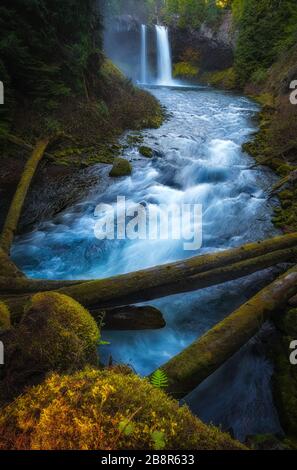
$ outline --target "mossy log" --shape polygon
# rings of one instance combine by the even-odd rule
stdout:
[[[269,252],[258,257],[250,257],[248,252],[243,248],[230,251],[237,252],[238,262],[232,262],[227,253],[218,253],[189,259],[181,262],[164,265],[106,279],[98,280],[59,289],[61,293],[68,295],[89,308],[103,307],[112,307],[151,300],[179,293],[197,290],[228,281],[240,278],[283,262],[296,262],[296,248],[291,248]]]
[[[26,164],[17,188],[8,213],[1,236],[0,242],[0,246],[5,253],[9,254],[10,250],[23,206],[29,187],[38,165],[49,143],[49,139],[45,138],[38,141],[35,146],[31,156],[28,160]]]
[[[297,247],[297,233],[293,233],[266,240],[248,244],[221,252],[197,256],[189,259],[162,265],[140,271],[102,280],[84,281],[86,280],[68,281],[62,280],[58,281],[27,279],[8,279],[16,275],[17,269],[9,259],[7,255],[0,249],[0,292],[2,296],[29,294],[74,286],[84,289],[85,286],[96,297],[96,288],[100,289],[100,295],[105,292],[101,300],[105,300],[108,293],[105,288],[110,288],[110,295],[114,294],[114,284],[123,284],[123,288],[117,293],[121,297],[126,291],[126,286],[132,285],[132,292],[138,289],[160,287],[175,284],[188,278],[195,280],[194,275],[220,268],[224,268],[224,283],[228,276],[228,266],[248,260],[259,258],[255,263],[255,269],[251,264],[240,265],[257,270],[257,266],[268,267],[277,263],[290,260],[290,256],[293,263],[294,253],[291,248]],[[212,271],[212,277],[219,276],[223,271]],[[8,270],[2,269],[2,265],[12,263]],[[140,301],[145,300],[139,292]],[[121,305],[128,304],[132,302],[126,302]],[[263,254],[265,258],[259,259]],[[205,279],[210,275],[206,274]],[[134,280],[136,284],[133,288]]]
[[[64,287],[76,285],[86,282],[87,281],[63,280],[41,280],[31,279],[24,277],[19,277],[15,279],[12,279],[13,276],[6,276],[4,271],[2,275],[1,266],[0,269],[0,295],[3,296],[16,295],[31,294],[48,291],[53,291]],[[0,258],[1,256],[1,250],[0,252]]]
[[[12,278],[19,278],[23,277],[25,279],[24,275],[10,259],[6,253],[0,248],[0,278],[6,279],[8,285],[12,285],[14,283],[15,279]],[[1,280],[0,282],[0,291],[1,289]],[[20,281],[21,283],[21,279],[17,279]]]
[[[130,305],[111,309],[89,311],[97,321],[102,321],[102,328],[106,330],[117,330],[115,331],[123,330],[127,331],[128,330],[153,330],[160,329],[166,326],[166,323],[162,314],[161,311],[154,307],[150,306],[139,306]]]
[[[297,265],[262,290],[247,302],[193,343],[187,348],[164,365],[161,369],[168,375],[169,385],[167,391],[176,398],[182,398],[193,390],[224,363],[255,335],[262,325],[277,309],[282,308],[293,295],[297,293]]]
[[[297,253],[295,247],[269,252],[260,256],[252,257],[254,255],[272,248],[271,240],[247,245],[224,252],[201,256],[182,261],[106,279],[85,282],[54,289],[58,292],[70,296],[89,309],[105,308],[131,304],[168,296],[178,293],[196,290],[239,278],[283,262],[294,262],[297,258]],[[24,287],[27,283],[30,293],[36,289],[40,292],[42,286],[53,290],[53,281],[31,281],[27,282],[15,280],[11,283],[15,286],[15,291],[7,292],[8,283],[4,281],[5,288],[1,293],[1,299],[6,301],[12,312],[14,321],[18,321],[29,296],[24,293]],[[290,234],[273,240],[277,246],[282,246],[293,243],[297,235]],[[233,259],[242,260],[237,262]]]

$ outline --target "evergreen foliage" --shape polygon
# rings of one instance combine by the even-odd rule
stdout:
[[[269,68],[277,58],[280,53],[292,46],[297,39],[297,10],[295,0],[235,0],[234,4],[236,7],[236,19],[239,20],[239,34],[236,53],[235,67],[241,86],[254,76],[257,80],[260,74],[263,76],[263,70]]]
[[[91,73],[95,66],[99,72],[102,45],[101,40],[102,25],[94,0],[39,0],[2,0],[0,8],[0,79],[5,83],[5,94],[8,98],[10,106],[6,106],[11,111],[13,101],[23,102],[27,100],[34,104],[42,105],[49,109],[57,107],[61,99],[72,94],[77,95],[86,94],[92,80]]]

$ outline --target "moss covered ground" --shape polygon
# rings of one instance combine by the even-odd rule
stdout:
[[[69,450],[75,449],[88,450],[122,450],[137,449],[154,450],[170,449],[236,450],[245,449],[242,445],[214,427],[206,425],[192,415],[186,406],[180,407],[177,401],[170,398],[162,391],[153,387],[148,381],[137,376],[130,372],[123,373],[123,368],[100,371],[96,369],[89,368],[71,375],[52,374],[44,383],[29,390],[10,405],[2,410],[0,421],[0,449]]]

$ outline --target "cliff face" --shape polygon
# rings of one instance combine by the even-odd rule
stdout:
[[[219,25],[215,28],[211,27],[204,23],[198,31],[191,28],[181,29],[174,27],[171,32],[173,55],[174,62],[180,62],[184,61],[186,51],[195,51],[199,56],[199,68],[201,72],[215,71],[225,69],[232,67],[234,59],[234,51],[236,39],[236,34],[233,28],[231,12],[227,12],[223,17]]]
[[[114,17],[110,20],[106,26],[107,26],[108,31],[112,31],[117,33],[132,32],[139,32],[140,27],[141,23],[140,19],[136,16],[127,14],[123,15],[119,15]]]

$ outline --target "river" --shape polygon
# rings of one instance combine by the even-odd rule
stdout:
[[[186,251],[182,240],[97,240],[94,235],[95,218],[94,209],[99,202],[114,204],[118,196],[125,196],[129,204],[141,203],[155,207],[161,204],[201,204],[203,215],[203,243],[200,254],[237,246],[249,241],[264,239],[277,233],[271,222],[273,207],[267,196],[275,177],[269,170],[261,167],[252,168],[253,160],[240,149],[256,129],[253,117],[259,108],[247,98],[202,86],[197,88],[161,87],[150,90],[167,109],[169,116],[160,128],[141,131],[144,143],[155,151],[152,160],[141,156],[137,145],[129,144],[122,155],[132,161],[133,171],[131,176],[115,180],[103,194],[99,187],[93,188],[88,197],[52,220],[42,223],[33,231],[17,238],[13,248],[13,258],[29,277],[55,279],[102,278],[192,256],[198,252]],[[173,296],[149,303],[162,310],[167,322],[166,328],[158,331],[134,332],[104,332],[103,339],[109,341],[110,345],[101,347],[101,359],[106,361],[111,353],[114,361],[129,363],[140,374],[148,374],[191,343],[243,302],[252,294],[255,285],[260,286],[270,275],[269,270],[244,279],[192,293]],[[194,411],[206,421],[222,425],[224,429],[232,429],[236,437],[243,439],[250,434],[280,432],[280,427],[272,399],[270,385],[272,366],[255,344],[262,341],[256,338],[190,396],[186,400]],[[101,177],[110,169],[97,166],[93,169]],[[127,140],[129,132],[123,139],[124,144]]]

